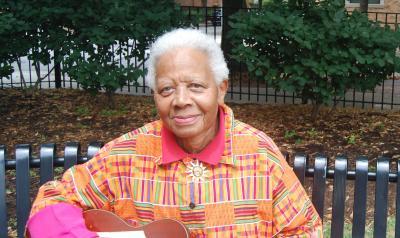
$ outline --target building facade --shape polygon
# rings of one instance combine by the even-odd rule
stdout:
[[[369,4],[368,9],[369,12],[376,12],[395,13],[400,13],[400,0],[369,0]],[[359,7],[359,1],[361,0],[345,0],[346,2],[346,7],[350,10],[352,10],[358,7]]]
[[[198,7],[205,6],[210,7],[217,6],[221,7],[222,5],[222,0],[176,0],[176,2],[180,4],[182,6],[194,6]]]

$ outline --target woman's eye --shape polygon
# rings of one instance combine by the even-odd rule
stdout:
[[[173,88],[171,87],[165,87],[161,89],[160,92],[161,95],[167,95],[172,92]]]
[[[189,86],[196,89],[204,88],[203,87],[201,84],[199,84],[194,83]]]

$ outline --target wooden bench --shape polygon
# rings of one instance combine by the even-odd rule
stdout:
[[[346,182],[354,179],[354,196],[352,228],[352,237],[365,237],[367,203],[368,193],[375,192],[373,227],[374,237],[385,237],[387,228],[388,194],[390,183],[396,183],[396,192],[395,236],[400,238],[400,183],[395,182],[400,175],[400,161],[396,161],[396,172],[390,172],[391,160],[384,157],[376,159],[376,169],[369,171],[368,160],[365,156],[356,159],[356,166],[354,170],[348,169],[348,160],[344,157],[335,157],[333,169],[328,167],[328,158],[323,156],[315,156],[311,165],[307,156],[303,154],[297,154],[292,158],[286,155],[287,159],[291,161],[295,172],[303,185],[307,179],[312,181],[312,189],[311,193],[312,201],[321,217],[324,217],[325,205],[325,195],[328,181],[333,183],[332,205],[332,216],[329,222],[331,228],[330,233],[332,237],[343,237],[345,212],[346,192]],[[6,147],[0,144],[0,238],[7,237],[7,226],[6,181],[5,170],[15,170],[16,178],[16,212],[18,237],[23,237],[25,225],[28,218],[31,204],[30,195],[31,190],[30,173],[30,168],[40,168],[40,185],[54,178],[54,167],[61,167],[67,169],[76,164],[83,163],[92,158],[102,145],[101,143],[93,143],[89,145],[85,156],[81,156],[79,143],[66,143],[64,150],[64,157],[56,157],[56,144],[41,144],[38,156],[32,156],[31,145],[23,144],[15,146],[15,159],[8,159]],[[375,191],[368,191],[367,186],[368,181],[375,181]]]

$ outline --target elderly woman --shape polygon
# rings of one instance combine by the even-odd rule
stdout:
[[[96,237],[97,234],[86,229],[82,215],[83,211],[96,208],[111,211],[134,226],[145,224],[163,218],[171,218],[181,221],[190,231],[192,237],[322,237],[321,220],[298,180],[271,139],[262,132],[235,119],[230,108],[223,103],[228,86],[228,71],[221,49],[213,39],[196,30],[178,29],[162,35],[152,46],[147,80],[154,93],[154,97],[160,120],[148,124],[106,144],[92,160],[66,171],[61,181],[53,181],[42,186],[33,205],[27,228],[32,237]]]

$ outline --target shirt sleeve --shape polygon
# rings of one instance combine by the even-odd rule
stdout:
[[[108,202],[107,185],[104,178],[104,172],[92,167],[97,161],[89,161],[88,163],[74,166],[65,172],[61,180],[62,181],[51,181],[46,183],[40,187],[36,198],[31,209],[30,217],[45,207],[63,202],[71,204],[84,209],[85,210],[93,208],[101,208]]]
[[[36,213],[45,207],[60,203],[68,203],[81,208],[84,210],[96,208],[100,208],[105,209],[109,208],[109,202],[113,195],[110,192],[107,179],[110,172],[107,160],[114,145],[125,139],[122,136],[104,145],[92,159],[83,164],[73,166],[64,173],[61,180],[50,181],[44,184],[40,187],[36,198],[32,206],[30,214],[30,218]]]
[[[28,222],[27,227],[29,234],[29,238],[50,238],[54,237],[63,238],[91,238],[98,237],[96,233],[88,230],[85,225],[85,222],[82,215],[82,209],[72,205],[65,203],[60,203],[53,205],[49,206],[41,210],[31,217]]]
[[[316,210],[297,177],[290,166],[287,163],[280,151],[277,149],[270,152],[272,156],[276,158],[272,163],[270,167],[273,181],[273,231],[274,237],[312,237],[319,238],[323,236],[322,222]]]
[[[44,216],[39,214],[47,208],[51,211],[57,211],[52,213],[52,217],[63,213],[58,212],[58,206],[53,206],[57,204],[66,204],[73,205],[71,207],[79,208],[79,211],[73,214],[79,213],[82,214],[82,210],[86,210],[95,208],[110,209],[110,199],[112,196],[109,191],[107,180],[108,169],[107,168],[106,160],[108,153],[108,146],[104,146],[96,156],[89,161],[83,164],[73,166],[64,173],[60,181],[49,181],[40,187],[36,198],[33,203],[28,221],[28,230],[39,228],[47,227],[46,219],[37,219],[35,214],[38,214],[38,218]],[[61,218],[59,224],[67,221]],[[46,217],[48,217],[50,213],[46,212]]]

